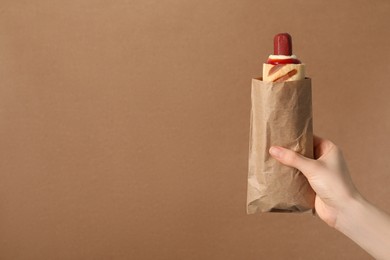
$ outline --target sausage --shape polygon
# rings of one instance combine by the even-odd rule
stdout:
[[[291,56],[292,54],[292,39],[290,34],[286,33],[280,33],[274,36],[274,55],[282,55]]]

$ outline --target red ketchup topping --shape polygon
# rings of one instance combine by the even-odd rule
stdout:
[[[281,33],[274,36],[274,55],[280,55],[291,56],[292,54],[292,40],[291,36],[287,33]],[[270,64],[274,65],[283,64],[298,64],[302,63],[297,59],[294,59],[293,58],[289,59],[268,59],[267,63]]]
[[[297,59],[268,59],[267,62],[269,64],[275,65],[282,64],[301,64],[301,62]]]

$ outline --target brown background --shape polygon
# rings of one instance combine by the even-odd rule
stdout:
[[[308,75],[313,78],[314,127],[317,134],[333,140],[344,150],[356,185],[367,198],[384,209],[390,210],[389,140],[390,118],[390,38],[388,29],[390,8],[389,1],[350,0],[346,1],[190,1],[186,0],[154,1],[95,0],[67,1],[39,0],[10,1],[0,0],[0,259],[370,259],[369,255],[345,237],[309,214],[266,214],[249,216],[245,214],[251,77],[260,76],[263,62],[272,50],[272,38],[275,33],[288,31],[293,35],[296,55],[306,63]]]

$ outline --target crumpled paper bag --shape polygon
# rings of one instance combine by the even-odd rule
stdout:
[[[283,165],[269,154],[269,149],[272,145],[276,145],[291,149],[309,158],[313,158],[312,100],[311,79],[307,78],[302,80],[283,82],[265,82],[260,79],[252,79],[251,100],[251,113],[250,136],[247,205],[247,214],[262,212],[303,212],[314,208],[315,194],[304,175],[297,169]]]

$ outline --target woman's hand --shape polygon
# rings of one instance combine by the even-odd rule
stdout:
[[[315,159],[309,159],[291,150],[276,146],[270,147],[270,154],[279,161],[284,164],[298,169],[306,176],[310,184],[316,193],[315,204],[315,209],[318,216],[330,226],[334,228],[338,216],[349,203],[360,195],[359,194],[350,177],[348,169],[341,151],[335,144],[330,141],[314,136],[314,155]]]
[[[390,216],[385,212],[373,205],[361,196],[352,182],[348,169],[341,151],[335,144],[328,140],[314,137],[314,155],[315,159],[309,159],[293,151],[280,147],[271,147],[270,152],[277,160],[286,165],[299,169],[307,178],[311,186],[316,193],[315,204],[315,208],[318,216],[330,226],[335,228],[353,240],[376,259],[390,259]]]

